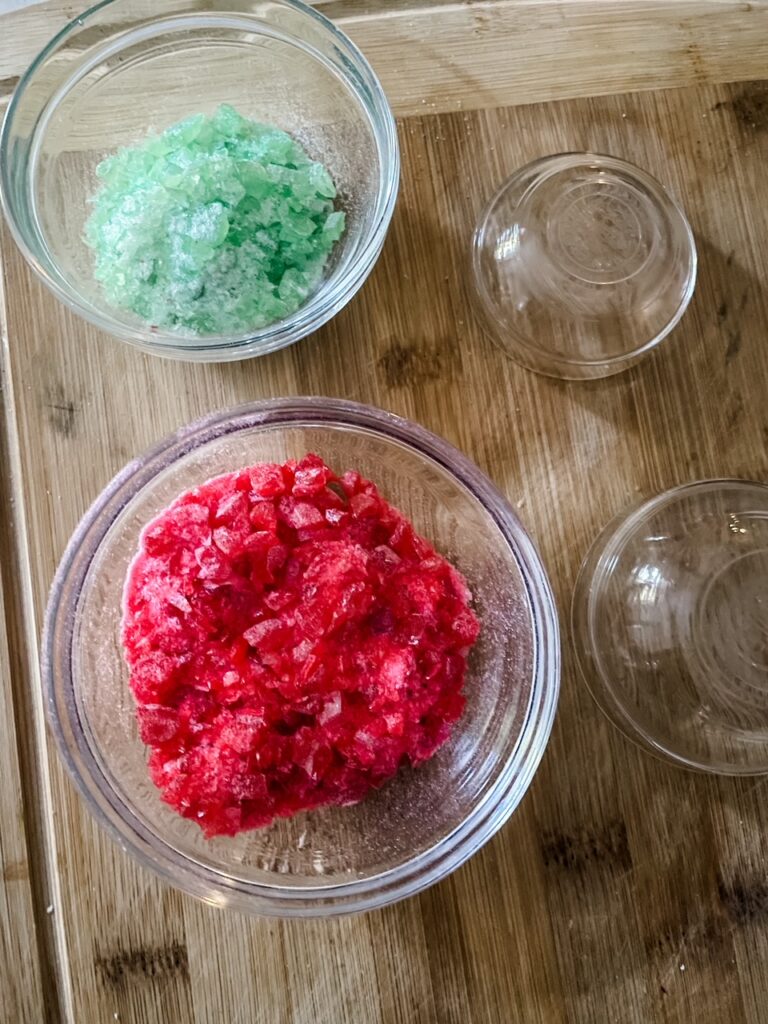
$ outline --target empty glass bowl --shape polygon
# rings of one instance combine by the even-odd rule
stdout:
[[[13,235],[32,268],[61,300],[102,329],[146,351],[190,360],[211,361],[232,360],[272,352],[311,333],[338,312],[362,285],[380,253],[395,204],[399,178],[399,153],[394,120],[377,78],[360,52],[328,19],[298,0],[276,0],[256,4],[243,0],[107,0],[79,16],[50,42],[20,81],[6,115],[0,142],[0,192]],[[221,103],[229,103],[245,116],[283,129],[298,139],[313,158],[324,162],[338,188],[338,202],[346,213],[346,231],[335,247],[321,285],[292,316],[267,327],[237,336],[191,336],[146,324],[131,313],[109,306],[93,276],[93,255],[82,237],[97,183],[95,167],[107,155],[196,113],[212,114]]]
[[[768,771],[768,485],[736,480],[710,480],[679,486],[618,517],[603,530],[582,564],[573,599],[572,622],[577,655],[584,678],[601,708],[624,733],[647,749],[686,767],[727,774],[756,774]]]
[[[570,153],[543,158],[523,167],[501,186],[482,214],[473,239],[474,296],[491,336],[510,357],[530,369],[556,378],[583,379],[606,377],[628,368],[658,344],[680,320],[694,291],[697,257],[692,233],[681,209],[655,179],[641,169],[613,157],[584,153]]]
[[[535,549],[505,500],[482,473],[454,448],[413,424],[369,407],[325,399],[285,399],[265,402],[211,417],[186,427],[126,467],[103,492],[81,522],[66,551],[51,591],[43,645],[43,673],[50,724],[69,770],[93,814],[122,847],[173,884],[213,903],[255,912],[288,916],[339,913],[373,908],[417,892],[459,866],[505,823],[524,795],[544,751],[555,713],[559,683],[558,627],[550,588]],[[206,840],[196,824],[182,818],[164,804],[148,775],[145,749],[139,737],[120,636],[123,584],[143,526],[184,490],[217,475],[264,460],[282,461],[314,450],[338,470],[356,468],[379,484],[382,494],[402,510],[469,581],[482,631],[471,655],[466,685],[467,707],[450,740],[427,764],[405,771],[355,807],[317,809],[236,837]]]

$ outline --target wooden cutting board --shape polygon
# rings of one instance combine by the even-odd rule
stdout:
[[[768,68],[768,3],[587,0],[489,0],[473,3],[333,2],[323,5],[365,46],[395,102],[403,154],[403,188],[383,257],[361,293],[329,326],[289,350],[243,364],[192,366],[144,356],[104,336],[63,309],[35,280],[6,236],[2,241],[5,329],[0,369],[5,418],[0,439],[0,568],[0,1023],[49,1021],[154,1024],[532,1024],[765,1021],[768,1017],[768,871],[764,854],[768,809],[765,781],[717,779],[682,773],[637,751],[605,723],[574,672],[566,613],[578,563],[600,526],[628,503],[685,480],[715,476],[768,477],[768,175],[768,86],[756,81]],[[564,673],[560,710],[547,755],[524,802],[504,830],[455,875],[417,898],[366,916],[327,922],[253,920],[207,907],[166,887],[123,855],[95,826],[70,785],[44,727],[37,669],[37,638],[51,577],[70,533],[90,502],[122,464],[171,430],[204,413],[268,395],[329,394],[369,402],[419,421],[469,453],[508,496],[539,546],[554,585],[563,623]],[[485,199],[511,170],[538,155],[587,148],[634,160],[668,184],[688,211],[700,249],[700,275],[692,306],[677,331],[641,366],[607,381],[573,385],[535,376],[511,363],[487,340],[469,310],[466,281],[468,238]],[[7,91],[39,45],[77,9],[57,0],[7,16],[0,70]]]

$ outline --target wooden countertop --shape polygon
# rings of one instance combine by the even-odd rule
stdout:
[[[577,565],[601,525],[627,503],[685,480],[720,475],[765,479],[768,474],[768,177],[768,86],[757,81],[768,69],[768,4],[699,0],[493,0],[457,2],[331,0],[322,6],[362,44],[382,78],[398,114],[403,156],[403,188],[383,257],[361,293],[330,325],[291,349],[243,364],[192,366],[149,358],[108,339],[61,307],[35,280],[6,236],[2,243],[5,330],[0,365],[4,418],[0,435],[0,900],[0,1023],[137,1024],[556,1024],[765,1022],[768,1017],[768,873],[765,857],[768,799],[764,780],[717,779],[682,773],[635,750],[604,721],[575,674],[565,625],[562,702],[548,752],[525,800],[508,825],[461,870],[423,895],[376,913],[337,921],[258,921],[209,908],[164,886],[122,854],[95,826],[70,784],[44,727],[37,666],[37,637],[50,581],[67,539],[91,500],[124,463],[169,431],[206,412],[271,394],[326,394],[365,400],[419,421],[467,451],[507,494],[536,541],[550,573],[564,624]],[[468,239],[485,198],[509,172],[532,157],[569,149],[595,149],[632,159],[670,185],[690,215],[702,259],[696,295],[682,324],[654,355],[625,375],[588,385],[535,377],[505,359],[483,334],[468,309],[465,285]],[[79,6],[54,0],[5,16],[0,55],[0,86],[7,94],[36,50]]]

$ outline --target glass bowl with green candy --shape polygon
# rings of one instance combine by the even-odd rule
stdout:
[[[310,334],[339,311],[361,286],[380,253],[394,207],[399,179],[399,154],[393,117],[378,80],[360,52],[329,20],[297,0],[254,3],[243,0],[168,0],[159,6],[148,0],[107,0],[76,19],[47,45],[21,80],[7,112],[0,140],[0,191],[11,230],[31,266],[62,301],[103,330],[146,351],[188,360],[219,361],[240,359],[274,351]]]

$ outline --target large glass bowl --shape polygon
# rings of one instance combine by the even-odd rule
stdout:
[[[380,906],[422,890],[464,862],[504,824],[522,799],[543,754],[555,713],[559,684],[558,625],[549,584],[535,549],[506,501],[478,469],[450,445],[407,421],[365,406],[324,399],[273,400],[214,415],[182,429],[123,470],[96,501],[73,535],[53,584],[43,642],[43,671],[49,720],[65,762],[93,814],[122,847],[173,884],[208,901],[258,913],[294,916],[342,913]],[[482,629],[472,653],[466,685],[467,707],[450,740],[426,765],[406,770],[356,806],[318,809],[233,838],[205,839],[196,824],[180,817],[164,803],[149,778],[120,641],[123,584],[143,526],[181,492],[212,477],[263,460],[282,460],[314,450],[338,471],[354,467],[378,483],[384,496],[401,509],[469,581]]]
[[[73,21],[48,44],[21,79],[7,112],[0,141],[0,194],[13,235],[32,268],[62,301],[102,329],[147,351],[189,360],[210,361],[232,360],[272,352],[311,333],[339,311],[363,284],[380,252],[394,207],[399,179],[399,152],[393,116],[377,78],[358,49],[324,16],[295,0],[105,0]],[[97,183],[95,168],[104,156],[195,113],[210,113],[226,102],[245,116],[280,127],[300,141],[312,157],[325,163],[335,181],[347,221],[345,233],[334,249],[322,283],[297,312],[279,323],[240,335],[192,336],[156,328],[108,304],[93,276],[93,255],[82,236]]]

